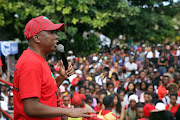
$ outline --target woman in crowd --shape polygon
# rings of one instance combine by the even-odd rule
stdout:
[[[114,101],[113,99],[114,105],[113,109],[112,107],[112,112],[117,116],[118,120],[123,120],[124,116],[125,109],[122,105],[121,107],[121,102],[119,97],[115,92],[114,97]]]

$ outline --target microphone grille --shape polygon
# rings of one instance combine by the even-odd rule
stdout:
[[[57,47],[57,50],[60,52],[64,52],[64,46],[61,44],[60,43]]]

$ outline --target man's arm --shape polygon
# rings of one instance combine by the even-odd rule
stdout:
[[[74,74],[74,69],[70,62],[68,64],[68,70],[64,70],[66,69],[64,68],[62,60],[61,59],[61,64],[59,72],[60,75],[55,78],[57,85],[58,89],[59,87],[65,79],[66,79],[70,76]]]
[[[87,114],[90,113],[94,113],[94,112],[89,110],[89,111],[79,108],[75,109],[62,108],[58,107],[51,107],[43,104],[39,102],[39,98],[28,98],[21,100],[23,101],[23,105],[24,109],[26,115],[35,117],[44,118],[48,118],[64,116],[68,116],[76,118],[77,117],[91,117],[91,116]]]

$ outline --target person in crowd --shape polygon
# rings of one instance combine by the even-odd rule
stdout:
[[[114,97],[113,101],[114,103],[114,107],[113,105],[112,111],[117,117],[118,119],[116,120],[123,120],[124,116],[125,109],[122,105],[121,107],[121,102],[119,96],[115,93],[113,97]]]
[[[99,101],[97,105],[96,105],[94,109],[98,114],[100,110],[104,109],[103,101],[104,97],[108,94],[104,91],[102,91],[99,96]]]
[[[127,87],[126,93],[124,97],[124,100],[127,101],[128,101],[128,96],[133,93],[135,94],[135,85],[132,83],[130,81]]]
[[[121,106],[125,107],[125,104],[126,106],[129,102],[124,100],[125,92],[124,90],[118,90],[118,95],[120,99],[121,102]]]
[[[92,105],[93,101],[93,99],[90,95],[86,95],[85,103],[94,109]]]
[[[109,68],[107,67],[105,67],[103,73],[96,77],[95,78],[96,83],[100,85],[101,86],[105,83],[106,83],[109,73]]]
[[[172,93],[171,95],[170,93],[170,102],[167,106],[166,104],[166,109],[164,110],[168,111],[167,110],[173,113],[174,117],[180,105],[176,103],[178,102],[176,102],[177,100],[177,94]]]
[[[72,103],[73,107],[71,108],[80,108],[81,100],[80,96],[76,95],[77,96],[73,96],[72,101]],[[82,117],[74,118],[68,117],[68,120],[85,120],[87,119]]]
[[[118,76],[119,80],[121,78],[127,78],[127,74],[124,72],[123,71],[123,67],[121,65],[119,68],[118,66],[117,74],[118,72]]]
[[[153,93],[154,91],[154,87],[152,83],[148,83],[150,84],[147,84],[147,91],[149,93]],[[145,102],[144,99],[144,94],[146,91],[144,92],[140,95],[140,102]]]
[[[115,89],[118,89],[119,85],[119,81],[117,73],[113,72],[115,73],[112,73],[111,81],[113,82]]]
[[[167,93],[167,89],[166,89],[169,82],[169,76],[165,76],[164,74],[162,83],[158,88],[158,95],[160,100],[162,100],[165,94],[166,96]]]
[[[164,98],[162,100],[165,105],[166,105],[170,103],[170,95],[174,93],[175,94],[177,94],[178,89],[178,85],[175,83],[172,83],[168,84],[168,94],[164,96]],[[177,104],[180,104],[180,98],[178,95],[177,98]]]
[[[161,80],[160,77],[160,73],[158,69],[154,69],[155,77],[153,81],[152,82],[153,85],[157,88],[159,80]]]
[[[114,86],[113,81],[112,83],[111,81],[107,83],[107,95],[113,94],[114,92]]]
[[[146,92],[144,94],[144,102],[145,104],[150,103],[150,93]]]
[[[163,52],[165,51],[161,52],[161,56],[158,60],[158,64],[161,77],[164,73],[168,72],[167,71],[168,63],[166,56],[165,58],[165,52]]]
[[[9,94],[7,90],[8,89],[8,85],[4,84],[2,84],[1,87],[1,95],[4,99],[4,100],[6,103],[7,105],[9,102]]]
[[[137,94],[138,96],[139,101],[140,99],[141,94],[142,94],[147,91],[148,84],[146,83],[148,82],[142,81],[140,84],[140,90],[136,92],[136,96]],[[142,99],[141,103],[143,101]]]
[[[85,103],[86,99],[86,96],[83,94],[77,94],[81,99],[80,107],[86,110],[88,110],[92,111],[93,110],[92,107]],[[89,97],[89,96],[88,95],[88,97]],[[91,104],[92,104],[92,103],[91,102]]]
[[[75,72],[77,76],[72,80],[71,84],[77,87],[78,85],[78,83],[80,79],[80,75],[82,75],[82,71],[80,70],[76,70]]]
[[[133,58],[129,58],[129,62],[125,63],[125,66],[127,73],[128,76],[131,74],[132,70],[137,70],[137,64],[135,63],[134,62]]]
[[[105,116],[103,117],[107,120],[117,120],[117,117],[111,110],[114,105],[113,99],[113,95],[109,95],[105,96],[103,100],[103,105],[104,103],[105,108],[99,111],[99,115]]]
[[[94,96],[97,100],[98,99],[101,91],[101,86],[97,84],[95,86],[95,92],[93,94],[93,98]]]
[[[146,76],[146,72],[144,70],[140,72],[140,78],[137,80],[135,80],[135,83],[144,81],[148,82]]]
[[[134,120],[136,117],[136,105],[138,102],[138,96],[134,94],[130,96],[129,95],[129,100],[130,106],[127,110],[126,108],[125,115],[125,120]]]
[[[13,96],[11,94],[9,97],[8,110],[8,114],[12,117],[14,117],[14,105]]]
[[[144,112],[143,111],[144,105],[141,103],[137,103],[136,106],[136,116],[135,120],[143,120],[144,116]]]
[[[71,107],[70,103],[70,99],[71,100],[69,96],[64,95],[62,98],[63,102],[63,106],[69,107],[70,108]]]
[[[5,102],[3,97],[1,95],[0,97],[0,107],[4,112],[8,113],[8,104]],[[8,118],[4,113],[0,112],[0,119],[2,120],[6,120]]]
[[[149,73],[148,82],[151,83],[154,81],[155,77],[155,73],[154,72],[151,72]]]

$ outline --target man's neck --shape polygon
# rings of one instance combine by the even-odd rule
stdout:
[[[44,58],[45,59],[47,54],[44,53],[44,54],[38,49],[33,48],[35,47],[28,46],[29,49],[38,55]]]

